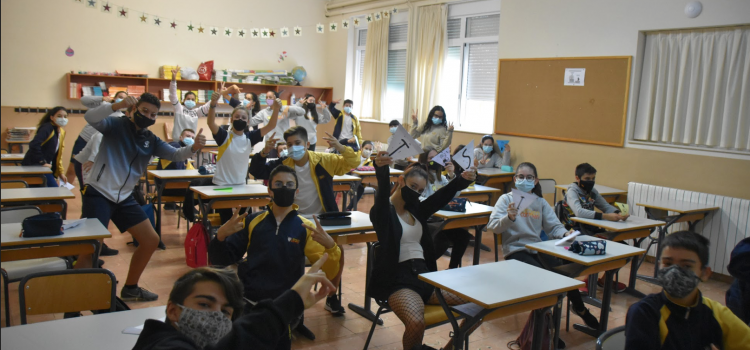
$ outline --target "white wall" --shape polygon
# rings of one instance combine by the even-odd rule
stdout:
[[[214,60],[215,68],[246,69],[290,69],[298,65],[304,66],[309,74],[303,85],[316,86],[329,86],[328,69],[335,66],[328,65],[327,57],[333,57],[328,50],[329,36],[337,33],[316,34],[313,28],[318,23],[329,24],[325,16],[325,0],[279,0],[271,1],[249,0],[175,0],[165,1],[127,0],[113,1],[131,8],[183,20],[192,20],[194,24],[213,25],[218,27],[273,28],[303,26],[305,30],[302,37],[267,39],[246,39],[217,37],[189,33],[182,26],[177,30],[141,24],[137,18],[140,14],[131,11],[129,19],[118,19],[115,14],[105,15],[98,9],[90,9],[71,0],[2,0],[1,5],[1,33],[2,81],[0,103],[5,106],[50,106],[54,105],[79,106],[78,102],[65,100],[65,73],[71,70],[110,71],[117,69],[144,70],[152,77],[158,77],[158,66],[179,64],[196,68],[201,61]],[[279,64],[276,59],[281,51],[288,51],[288,58]],[[74,57],[67,57],[64,52],[69,45],[75,52]]]

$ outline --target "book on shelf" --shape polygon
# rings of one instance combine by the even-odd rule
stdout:
[[[36,127],[17,127],[13,128],[7,128],[6,133],[6,141],[31,141],[32,138],[36,130]]]
[[[94,96],[103,96],[102,88],[98,86],[95,86],[91,88],[93,88]]]
[[[81,89],[80,84],[71,82],[70,84],[69,91],[69,98],[74,99],[80,99],[81,97]]]
[[[122,92],[126,92],[127,94],[127,87],[120,87],[110,86],[108,90],[110,96],[114,97],[117,93]]]

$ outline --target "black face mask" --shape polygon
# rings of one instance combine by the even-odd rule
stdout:
[[[134,115],[133,119],[132,119],[136,126],[143,129],[147,128],[154,124],[155,124],[155,120],[149,118],[144,115],[139,111],[136,109],[133,114]]]
[[[438,163],[430,160],[428,168],[434,170],[437,172],[442,172],[442,168],[444,167]]]
[[[270,190],[274,193],[273,201],[277,206],[282,207],[290,207],[294,202],[296,189],[291,189],[289,188],[284,187],[280,188],[273,188]]]
[[[401,188],[401,194],[402,198],[407,205],[416,205],[420,203],[419,196],[420,198],[420,194],[407,186],[405,186]]]
[[[580,180],[579,182],[579,186],[583,189],[588,192],[591,192],[594,187],[595,183],[595,181],[588,181]]]
[[[238,131],[245,131],[247,127],[247,122],[241,119],[234,119],[232,123],[234,129]]]

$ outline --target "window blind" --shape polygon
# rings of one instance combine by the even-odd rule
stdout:
[[[466,37],[469,38],[474,37],[499,36],[499,25],[500,15],[496,14],[491,15],[471,17],[467,18],[466,29]]]
[[[366,46],[367,30],[368,29],[363,29],[358,31],[358,42],[357,46]]]
[[[467,92],[467,100],[473,100],[494,101],[497,75],[498,53],[498,43],[481,43],[477,44],[468,44]]]
[[[460,36],[460,34],[461,18],[457,18],[453,19],[448,19],[447,24],[447,31],[448,39],[458,39]]]
[[[395,25],[389,25],[389,44],[393,43],[406,42],[408,35],[408,24],[399,24]]]

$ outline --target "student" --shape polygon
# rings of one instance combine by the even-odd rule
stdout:
[[[708,266],[709,258],[708,239],[696,233],[685,231],[668,234],[661,244],[661,268],[658,273],[658,279],[663,288],[661,292],[647,296],[631,306],[627,313],[625,328],[625,349],[643,350],[660,349],[690,350],[719,349],[727,350],[746,349],[750,346],[750,328],[726,307],[715,301],[703,296],[699,288],[699,283],[707,281],[711,274],[711,270]]]
[[[172,131],[172,139],[175,140],[179,139],[182,130],[189,129],[196,130],[198,125],[198,118],[208,116],[209,102],[196,109],[196,95],[191,91],[186,92],[181,105],[177,93],[177,74],[181,71],[178,65],[172,72],[172,79],[169,88],[169,98],[174,108],[174,123]]]
[[[282,103],[279,99],[270,102],[273,107],[270,119],[266,125],[258,130],[248,130],[248,123],[250,117],[247,110],[242,107],[236,107],[231,114],[232,127],[231,132],[219,127],[216,122],[215,111],[218,101],[222,94],[214,93],[209,104],[208,118],[207,123],[218,146],[216,170],[212,181],[214,185],[223,186],[241,185],[246,183],[248,168],[247,164],[254,145],[262,140],[263,136],[276,127],[279,111]],[[216,210],[220,214],[222,223],[227,222],[232,215],[230,209]],[[190,201],[186,206],[192,206]]]
[[[266,142],[273,135],[277,136],[281,135],[290,128],[290,120],[295,119],[305,114],[305,109],[296,106],[280,107],[281,116],[280,114],[274,128],[264,135]],[[262,109],[254,116],[249,121],[249,126],[253,127],[260,124],[268,124],[273,113],[273,107],[274,101],[281,101],[278,96],[278,92],[270,90],[265,94],[266,100],[267,108]]]
[[[243,312],[244,304],[242,293],[243,288],[237,274],[229,269],[202,267],[190,270],[175,282],[167,304],[165,321],[150,319],[146,321],[133,350],[206,349],[274,349],[282,335],[287,333],[291,322],[325,296],[331,290],[335,288],[319,268],[328,260],[325,254],[290,289],[285,291],[273,300],[269,299],[260,301],[247,312]],[[317,282],[321,284],[316,293],[310,291]]]
[[[741,240],[733,250],[730,255],[730,260],[727,266],[727,270],[731,276],[736,278],[726,293],[725,298],[726,305],[744,322],[750,325],[750,237]]]
[[[373,150],[373,143],[369,140],[363,142],[361,148],[361,162],[357,168],[366,167],[373,167],[374,163],[371,157]],[[356,190],[357,202],[361,198],[365,191],[366,184],[361,184],[361,182]],[[352,201],[346,209],[350,211],[354,209],[354,202]]]
[[[447,124],[446,113],[442,106],[436,106],[431,109],[424,125],[419,128],[417,115],[418,110],[411,115],[413,124],[410,134],[415,139],[421,137],[421,143],[423,148],[428,147],[435,149],[438,153],[449,147],[452,141],[453,132],[454,128],[452,123]]]
[[[392,143],[393,136],[398,129],[400,122],[394,119],[389,124],[389,130],[391,135],[389,137],[386,145],[384,145],[385,148],[383,150],[387,149],[388,145]],[[410,163],[407,159],[398,159],[394,161],[394,168],[400,170],[404,170]]]
[[[315,151],[317,140],[317,126],[320,124],[327,124],[331,119],[331,113],[325,104],[321,102],[320,108],[320,112],[318,111],[318,107],[315,103],[315,97],[310,94],[306,94],[304,98],[297,103],[296,106],[304,109],[304,115],[297,115],[293,119],[297,125],[303,126],[307,131],[310,143],[310,150]]]
[[[620,210],[608,203],[598,192],[594,187],[597,170],[588,163],[582,163],[577,166],[575,170],[575,176],[576,182],[569,184],[564,200],[565,206],[570,216],[600,220],[617,221],[626,220],[630,215],[620,215]],[[599,209],[602,212],[596,212],[595,209]]]
[[[470,233],[464,229],[450,229],[446,230],[432,230],[433,239],[435,246],[436,259],[442,256],[452,245],[451,257],[449,265],[449,269],[458,267],[472,237]],[[423,164],[428,170],[428,183],[420,197],[420,201],[428,200],[439,189],[446,186],[457,177],[454,171],[454,166],[452,162],[447,162],[445,167],[431,160],[438,154],[434,149],[427,147],[418,159],[418,163]],[[454,198],[460,195],[460,191],[455,193]],[[444,169],[446,174],[443,175]]]
[[[276,153],[279,159],[280,158],[284,158],[288,156],[288,150],[287,145],[285,141],[281,141],[277,143],[276,148]]]
[[[298,206],[293,203],[300,193],[297,175],[291,167],[281,165],[273,169],[269,177],[268,194],[273,199],[267,210],[256,213],[247,218],[247,213],[239,215],[239,207],[235,212],[231,220],[221,227],[209,244],[209,258],[212,263],[221,266],[226,266],[239,263],[238,272],[244,286],[244,295],[251,303],[270,298],[276,298],[293,285],[304,273],[306,256],[313,264],[324,254],[328,254],[329,259],[321,268],[330,279],[336,275],[339,269],[340,249],[332,238],[322,228],[318,219],[314,216],[315,224],[298,214]],[[291,349],[291,339],[287,332],[280,339],[277,349]]]
[[[287,130],[283,135],[285,141],[290,148],[289,157],[266,162],[269,153],[275,146],[277,139],[271,137],[266,143],[266,147],[260,152],[255,154],[250,165],[250,173],[257,179],[269,179],[271,171],[278,166],[285,165],[294,170],[298,178],[300,192],[295,198],[299,213],[305,215],[339,211],[333,188],[333,176],[346,174],[352,169],[358,166],[360,159],[360,155],[350,147],[343,146],[337,139],[329,134],[324,140],[328,142],[331,147],[336,149],[340,154],[325,153],[310,151],[306,129],[300,126],[296,126]],[[327,298],[325,309],[337,316],[346,313],[335,293]],[[344,266],[343,251],[338,275],[332,279],[333,284],[338,286]]]
[[[542,229],[549,237],[560,238],[569,234],[566,228],[560,223],[553,210],[542,196],[536,167],[532,163],[524,162],[519,165],[516,170],[515,181],[516,188],[521,191],[536,194],[539,198],[521,212],[516,209],[512,193],[503,194],[496,203],[490,218],[487,229],[497,234],[502,234],[502,245],[504,260],[514,259],[544,269],[541,259],[545,259],[546,265],[551,266],[561,265],[557,259],[548,255],[540,254],[526,248],[525,245],[542,241],[540,236]],[[583,319],[590,328],[598,329],[599,322],[584,305],[580,292],[577,290],[566,293],[572,303],[574,313]]]
[[[456,192],[466,188],[474,179],[476,175],[473,166],[459,178],[437,191],[428,201],[420,202],[419,197],[428,184],[428,173],[423,164],[412,164],[400,175],[393,191],[387,191],[391,187],[390,170],[389,166],[393,161],[387,152],[380,152],[375,161],[376,176],[380,190],[376,193],[375,202],[370,211],[370,218],[379,241],[379,250],[375,256],[369,288],[369,295],[379,300],[387,300],[390,307],[406,327],[402,340],[403,349],[421,348],[425,329],[424,304],[439,305],[434,287],[418,279],[418,274],[437,271],[436,256],[432,239],[427,226],[427,219],[451,201]],[[441,292],[449,306],[467,303],[464,300],[446,291]],[[451,342],[444,349],[452,349]]]
[[[243,107],[247,109],[252,119],[256,114],[260,112],[260,104],[259,99],[257,94],[250,92],[244,94],[245,99],[241,103]]]
[[[49,110],[40,120],[37,126],[36,134],[29,144],[28,150],[25,154],[23,159],[20,165],[39,165],[51,168],[52,173],[45,174],[46,182],[46,187],[59,187],[57,180],[59,177],[63,182],[67,182],[67,178],[64,172],[62,164],[62,156],[64,152],[64,144],[65,132],[64,127],[68,124],[67,111],[64,107],[59,106]]]
[[[98,154],[102,138],[102,134],[97,131],[86,144],[84,148],[74,156],[74,159],[81,164],[81,176],[78,180],[82,182],[81,187],[82,188],[89,183],[92,168]],[[103,245],[101,255],[104,255],[105,248]]]
[[[158,295],[138,286],[139,279],[159,242],[159,238],[143,210],[133,197],[132,191],[153,156],[177,162],[184,161],[205,146],[205,137],[200,130],[192,147],[176,149],[164,142],[147,128],[154,124],[161,104],[157,97],[149,93],[143,93],[139,100],[129,96],[119,103],[111,104],[106,102],[94,109],[88,110],[85,116],[86,121],[103,135],[101,145],[88,183],[82,190],[82,218],[98,218],[106,228],[111,219],[121,232],[129,232],[139,243],[132,257],[128,274],[121,292],[121,298],[126,301],[152,301],[158,299]],[[107,117],[113,112],[125,108],[131,108],[130,117]],[[76,267],[91,267],[91,255],[79,257]]]
[[[160,159],[157,165],[157,170],[195,170],[190,160],[188,160],[181,162],[175,162],[165,159]],[[195,131],[191,129],[184,129],[180,134],[179,138],[169,143],[170,146],[178,149],[187,146],[192,146],[194,143]],[[188,192],[187,189],[165,189],[161,192],[163,196],[184,196]],[[164,205],[164,209],[168,210],[172,209],[176,209],[176,205],[173,201]],[[157,186],[160,186],[162,181],[158,178],[154,178],[154,181]]]
[[[494,139],[491,135],[486,135],[482,137],[480,147],[475,148],[474,153],[474,157],[479,160],[478,165],[478,169],[487,168],[499,168],[503,166],[509,166],[510,164],[511,153],[510,145],[506,144],[504,148],[504,152],[500,155],[499,149]]]
[[[355,151],[359,150],[358,142],[362,140],[360,122],[352,113],[353,100],[348,99],[344,100],[344,105],[343,112],[334,107],[342,100],[334,100],[329,106],[329,109],[335,121],[335,125],[333,135],[342,145],[351,147]]]

